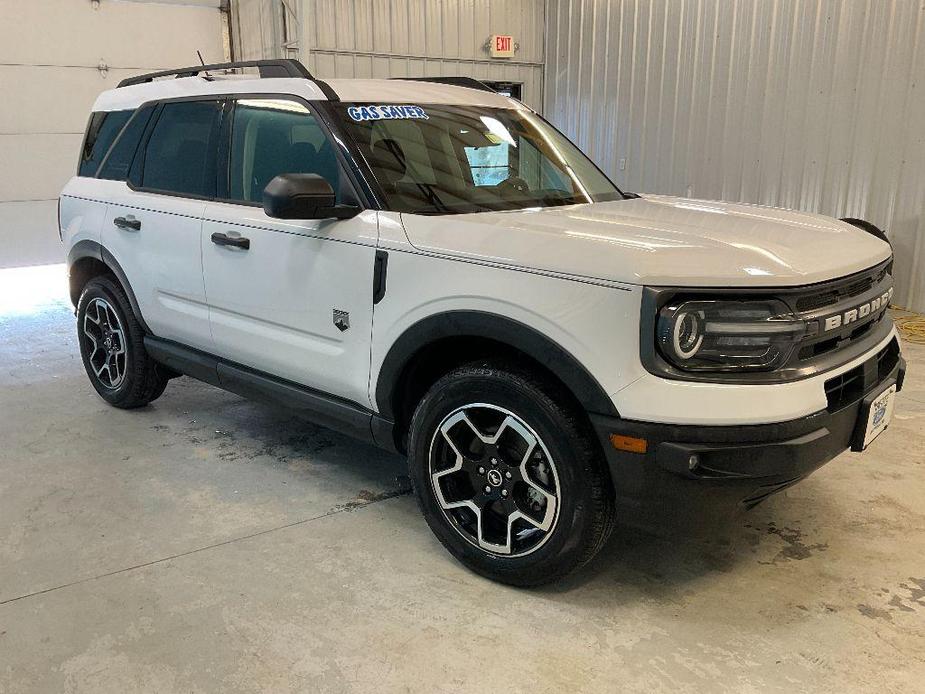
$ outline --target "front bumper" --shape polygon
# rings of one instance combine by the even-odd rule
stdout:
[[[826,381],[827,408],[806,417],[773,424],[725,426],[698,426],[648,423],[591,414],[592,423],[606,455],[620,506],[633,508],[643,513],[673,514],[698,507],[716,510],[730,505],[750,508],[774,493],[792,485],[847,449],[859,450],[866,410],[874,396],[893,384],[901,391],[905,368],[896,338],[857,367]],[[646,453],[635,453],[616,449],[609,440],[612,434],[646,439]]]

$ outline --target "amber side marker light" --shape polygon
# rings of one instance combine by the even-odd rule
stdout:
[[[647,453],[647,439],[639,438],[616,434],[611,434],[609,438],[615,449],[636,453]]]

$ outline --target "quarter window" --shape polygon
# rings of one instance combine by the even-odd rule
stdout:
[[[229,169],[229,196],[232,200],[255,203],[261,201],[265,186],[276,176],[283,173],[312,173],[324,177],[337,192],[340,184],[340,167],[332,146],[313,114],[302,103],[284,99],[241,99],[236,104],[233,117]]]
[[[97,112],[92,114],[87,130],[80,159],[78,175],[91,177],[95,175],[105,155],[117,136],[129,119],[133,112],[132,110],[123,110],[110,112]]]
[[[99,172],[99,178],[109,180],[126,180],[128,174],[143,134],[154,111],[154,106],[148,106],[137,111],[124,128],[107,155]]]
[[[215,181],[215,147],[218,119],[221,109],[221,101],[191,101],[166,103],[155,125],[145,151],[141,182],[143,188],[197,197],[208,197],[214,195]]]

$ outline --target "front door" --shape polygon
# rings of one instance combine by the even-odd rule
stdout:
[[[279,220],[266,216],[261,203],[264,186],[279,173],[316,173],[326,178],[341,197],[348,183],[328,138],[311,111],[303,103],[283,98],[241,98],[227,121],[228,175],[224,201],[206,204],[202,234],[203,271],[215,352],[227,360],[370,407],[368,384],[372,319],[373,272],[378,231],[376,211],[366,211],[350,220]]]

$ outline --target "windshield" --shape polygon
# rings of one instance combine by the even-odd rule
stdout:
[[[370,165],[391,210],[410,213],[439,214],[519,209],[623,199],[621,193],[598,168],[561,134],[529,110],[443,105],[335,104],[334,108],[344,127]]]

